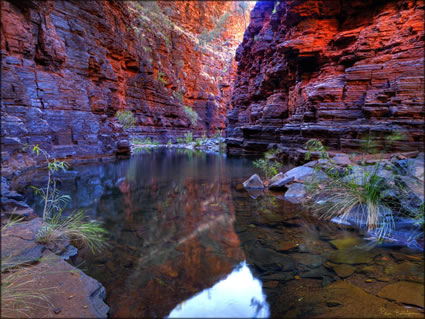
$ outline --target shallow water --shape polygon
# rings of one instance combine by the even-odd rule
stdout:
[[[364,240],[355,230],[318,220],[298,207],[269,194],[255,199],[237,185],[256,172],[250,160],[188,151],[155,150],[116,162],[75,166],[76,173],[69,179],[63,178],[62,188],[73,197],[71,209],[84,208],[89,215],[101,219],[110,234],[110,247],[100,254],[94,255],[83,249],[72,261],[105,286],[112,317],[317,317],[390,317],[423,315],[423,254],[403,247],[380,247]]]

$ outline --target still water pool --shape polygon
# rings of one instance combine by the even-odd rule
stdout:
[[[240,158],[229,158],[224,155],[158,149],[111,163],[76,165],[73,178],[63,181],[62,188],[72,196],[72,209],[84,208],[88,214],[103,221],[109,233],[109,247],[102,253],[94,255],[83,249],[72,262],[105,285],[111,317],[326,317],[423,317],[424,297],[424,254],[401,247],[381,247],[364,240],[357,231],[316,219],[301,208],[269,194],[254,199],[238,185],[255,172],[251,160]]]

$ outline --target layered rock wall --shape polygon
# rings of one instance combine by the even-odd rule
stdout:
[[[17,169],[35,164],[35,159],[22,151],[22,146],[38,144],[53,156],[60,158],[109,157],[128,152],[128,139],[134,136],[148,136],[167,141],[190,131],[200,135],[224,128],[224,120],[231,91],[230,80],[235,71],[233,54],[245,28],[249,10],[238,2],[166,1],[62,1],[10,0],[2,2],[1,10],[2,98],[1,108],[2,116],[1,136],[3,173],[7,175]],[[130,110],[136,119],[136,127],[126,132],[116,120],[115,114],[120,109]],[[184,105],[198,113],[199,119],[195,125],[184,110]]]
[[[250,24],[237,51],[238,70],[232,100],[232,110],[228,113],[227,140],[230,153],[260,153],[275,143],[288,154],[296,154],[300,147],[310,138],[318,138],[332,149],[357,150],[373,141],[374,146],[401,150],[407,148],[424,150],[424,0],[400,0],[382,1],[370,0],[342,1],[326,0],[289,0],[270,2],[258,1],[251,14]],[[398,136],[392,143],[387,137],[393,133]]]

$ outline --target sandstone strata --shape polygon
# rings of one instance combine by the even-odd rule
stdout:
[[[334,149],[353,150],[362,146],[362,139],[373,138],[382,146],[386,136],[395,131],[404,132],[404,138],[392,145],[395,150],[408,146],[414,149],[423,149],[424,109],[424,0],[399,0],[383,1],[361,0],[354,1],[312,0],[287,0],[289,1],[258,2],[251,13],[251,22],[237,51],[238,70],[232,100],[232,110],[228,113],[227,140],[230,153],[247,153],[262,152],[272,143],[280,144],[281,149],[292,154],[310,138],[318,138]]]
[[[1,136],[3,173],[8,174],[19,168],[36,164],[33,158],[21,152],[23,144],[38,144],[57,158],[83,158],[110,156],[129,152],[128,135],[144,135],[167,141],[190,130],[197,134],[213,132],[217,129],[223,129],[228,100],[231,92],[230,83],[234,68],[233,55],[248,18],[248,8],[243,12],[238,2],[221,2],[205,4],[201,1],[175,2],[161,1],[157,2],[59,1],[20,1],[11,0],[2,2],[1,14],[2,94],[2,127]],[[131,110],[136,118],[136,127],[128,132],[124,132],[114,116],[119,109]],[[191,107],[199,116],[198,126],[193,125],[185,114],[183,104]]]

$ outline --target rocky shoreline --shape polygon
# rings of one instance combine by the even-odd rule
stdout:
[[[65,261],[78,253],[78,249],[72,245],[66,237],[61,240],[52,244],[44,245],[37,242],[36,237],[42,225],[42,218],[38,217],[25,201],[22,195],[10,189],[8,182],[3,176],[1,186],[2,203],[1,224],[2,288],[12,290],[8,295],[21,294],[20,300],[23,305],[31,303],[31,309],[17,311],[13,309],[13,301],[2,303],[2,316],[13,317],[25,315],[27,310],[32,317],[48,317],[69,318],[73,317],[84,318],[106,318],[110,309],[104,302],[106,295],[105,288],[96,280]],[[9,218],[20,218],[19,222],[7,224]]]
[[[71,256],[77,254],[77,249],[65,241],[53,246],[45,246],[36,242],[36,236],[42,224],[42,218],[36,217],[30,220],[19,222],[2,231],[1,253],[2,257],[2,273],[3,281],[7,282],[9,277],[19,274],[19,279],[12,285],[22,285],[19,289],[29,291],[40,291],[43,295],[43,299],[31,295],[22,297],[22,302],[31,304],[30,315],[37,318],[48,317],[54,317],[69,318],[73,317],[84,318],[106,318],[110,308],[103,302],[106,297],[105,288],[96,280],[88,276],[82,271],[65,261]],[[6,313],[2,311],[2,315],[14,317],[23,315],[15,312],[5,303],[1,306]]]
[[[218,138],[214,138],[198,139],[194,141],[190,142],[186,142],[180,143],[178,142],[174,144],[172,143],[143,143],[143,141],[140,143],[130,142],[131,155],[143,150],[157,148],[163,148],[163,147],[171,149],[184,149],[201,151],[206,152],[221,152],[225,151],[225,138],[219,137]]]
[[[311,161],[285,172],[281,172],[269,180],[263,181],[256,173],[242,184],[252,198],[257,198],[266,194],[296,204],[304,204],[308,202],[321,203],[327,199],[316,195],[313,199],[307,188],[313,183],[318,183],[320,187],[329,177],[325,172],[326,168],[346,173],[348,179],[355,182],[360,187],[364,187],[369,174],[376,169],[376,174],[379,178],[395,185],[399,183],[408,194],[401,199],[397,198],[401,195],[391,190],[387,190],[385,195],[400,201],[399,205],[406,211],[420,210],[424,203],[424,153],[414,152],[370,156],[361,155],[350,157],[343,153],[333,153],[329,160],[318,159]],[[364,218],[360,218],[354,213],[345,220],[337,216],[330,219],[331,222],[354,228],[366,232],[366,236],[371,240],[377,240],[391,246],[408,246],[413,249],[424,250],[423,234],[419,226],[417,219],[399,214],[394,214],[393,223],[393,229],[381,239],[377,230],[369,230]],[[418,238],[412,241],[412,233],[418,234]]]

